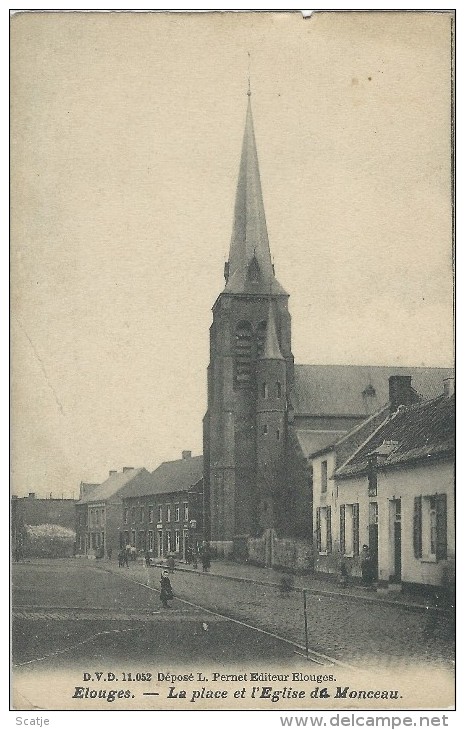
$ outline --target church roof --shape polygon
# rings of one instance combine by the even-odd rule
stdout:
[[[250,99],[249,95],[235,203],[234,218],[229,257],[229,272],[225,289],[225,293],[266,293],[287,295],[275,277],[271,259],[263,200]]]
[[[141,482],[139,482],[125,492],[123,497],[128,498],[188,491],[203,478],[203,455],[186,458],[173,461],[164,462]]]
[[[295,365],[294,376],[294,386],[291,398],[292,406],[296,415],[357,416],[366,416],[382,408],[389,400],[389,376],[394,375],[411,375],[413,388],[425,399],[430,399],[443,392],[443,379],[453,376],[454,371],[448,368],[402,367],[352,365]]]
[[[285,360],[281,352],[278,340],[274,315],[272,302],[270,301],[267,324],[265,342],[263,352],[261,359],[276,360]]]
[[[117,496],[118,498],[122,496],[122,490],[127,488],[129,484],[134,484],[145,475],[149,476],[149,472],[144,468],[137,468],[135,469],[130,469],[113,474],[104,482],[84,494],[77,504],[84,504],[105,501]]]

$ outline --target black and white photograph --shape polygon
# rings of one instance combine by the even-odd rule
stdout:
[[[11,708],[18,711],[85,710],[449,710],[455,707],[455,610],[454,127],[454,11],[99,12],[19,11],[11,12],[11,497]]]

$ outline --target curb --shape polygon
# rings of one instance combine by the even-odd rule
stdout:
[[[331,591],[317,588],[307,587],[294,587],[289,590],[296,592],[303,592],[304,590],[308,593],[329,597],[344,598],[349,598],[379,605],[395,606],[405,610],[412,610],[416,612],[435,611],[442,613],[447,612],[443,608],[424,604],[403,602],[380,598],[368,595],[349,593],[351,592]],[[269,587],[280,588],[280,584],[275,582],[245,577],[234,576],[230,576],[218,573],[205,573],[179,564],[175,566],[175,571],[186,572],[199,575],[208,575],[227,580],[246,583],[250,583]],[[162,564],[157,564],[150,566],[166,570],[166,566]]]

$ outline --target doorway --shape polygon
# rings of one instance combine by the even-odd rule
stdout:
[[[402,569],[402,540],[401,517],[401,499],[391,499],[392,519],[393,553],[393,569],[391,577],[392,582],[397,583],[401,583]]]
[[[378,579],[378,502],[373,502],[369,504],[369,550],[372,562],[373,577],[376,582]]]

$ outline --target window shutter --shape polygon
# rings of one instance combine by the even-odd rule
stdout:
[[[422,511],[421,509],[422,499],[421,495],[414,498],[414,509],[413,530],[414,552],[414,558],[422,558],[422,541],[421,537],[422,529]]]
[[[345,505],[340,505],[340,550],[343,555],[345,552]]]
[[[359,555],[359,507],[358,503],[353,504],[353,551],[354,555]]]
[[[437,545],[436,556],[438,560],[447,558],[447,498],[446,494],[440,494],[436,496]]]
[[[326,517],[327,515],[326,527],[327,531],[326,540],[327,548],[327,552],[331,552],[332,550],[332,541],[331,518],[331,507],[328,507],[327,510]]]
[[[322,508],[317,508],[316,513],[316,529],[317,545],[317,549],[319,553],[321,550],[321,530],[320,509]]]

